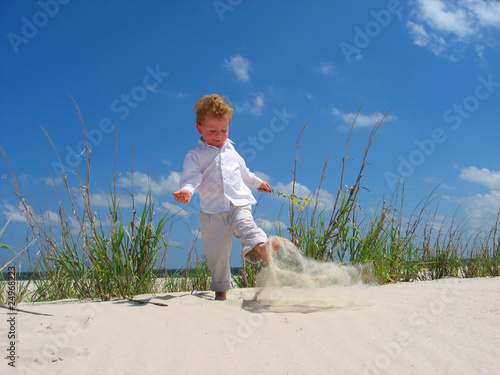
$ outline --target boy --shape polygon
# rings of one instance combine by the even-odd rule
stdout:
[[[226,292],[232,287],[229,260],[233,235],[241,241],[243,248],[242,256],[249,262],[269,261],[266,249],[267,236],[254,222],[251,212],[251,207],[256,201],[246,183],[261,192],[271,192],[270,186],[248,170],[243,159],[237,152],[228,138],[228,128],[232,118],[233,110],[228,100],[214,93],[200,98],[194,107],[196,114],[196,127],[201,136],[196,146],[188,151],[184,161],[183,173],[179,182],[180,189],[172,194],[178,203],[188,204],[195,190],[199,190],[201,211],[199,218],[203,246],[212,276],[211,290],[215,291],[215,300],[226,300]],[[270,252],[273,257],[279,250],[279,244],[272,243]]]

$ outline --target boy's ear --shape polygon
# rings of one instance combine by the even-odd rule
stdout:
[[[202,135],[201,126],[200,124],[196,124],[196,127],[200,135],[201,133]]]

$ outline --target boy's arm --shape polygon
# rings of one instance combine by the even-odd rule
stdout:
[[[190,200],[196,189],[201,183],[202,179],[202,175],[196,155],[189,151],[184,160],[183,168],[183,172],[179,182],[180,188],[179,190],[173,193],[174,197],[177,202],[187,204]]]
[[[257,189],[262,185],[263,181],[263,180],[258,177],[247,168],[245,162],[241,158],[240,165],[240,169],[242,178],[245,183]]]
[[[248,185],[252,186],[260,192],[267,192],[271,193],[271,188],[269,184],[258,177],[247,168],[244,160],[240,155],[240,168],[242,176],[243,181]]]

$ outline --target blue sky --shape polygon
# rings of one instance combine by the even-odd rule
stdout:
[[[406,181],[406,205],[410,210],[437,187],[440,220],[469,215],[471,225],[477,227],[495,218],[500,206],[500,2],[471,0],[452,1],[270,1],[250,0],[190,1],[105,1],[58,0],[24,1],[5,0],[0,3],[0,53],[2,64],[0,80],[0,146],[12,163],[22,195],[50,221],[57,217],[58,203],[50,172],[61,182],[56,156],[40,125],[47,131],[59,151],[74,194],[79,185],[71,169],[84,166],[82,127],[69,93],[76,101],[83,116],[92,152],[91,196],[94,210],[104,212],[114,171],[116,125],[118,130],[118,186],[130,189],[132,148],[134,153],[134,180],[137,203],[143,201],[149,185],[161,209],[180,210],[187,215],[172,226],[171,244],[167,267],[185,266],[191,239],[186,224],[194,231],[198,230],[197,205],[178,207],[170,194],[177,189],[185,153],[198,141],[193,106],[200,96],[216,92],[229,97],[235,110],[229,135],[252,171],[267,180],[273,188],[289,194],[297,140],[304,125],[309,123],[300,147],[297,179],[302,195],[312,194],[319,184],[325,160],[330,156],[327,176],[319,196],[328,209],[339,184],[340,168],[349,126],[358,108],[364,103],[349,149],[345,184],[353,185],[372,126],[391,109],[372,146],[362,184],[372,192],[362,192],[360,202],[367,215],[378,208],[384,195],[391,195],[396,181],[401,175]],[[9,166],[3,158],[0,162],[0,226],[12,219],[4,242],[20,248],[25,246],[26,228],[14,190]],[[286,223],[286,211],[280,212],[284,199],[255,192],[260,201],[254,218],[270,235],[277,219]],[[230,263],[240,266],[239,245],[235,239]],[[120,190],[124,209],[130,204],[125,190]],[[9,256],[1,254],[2,265]]]

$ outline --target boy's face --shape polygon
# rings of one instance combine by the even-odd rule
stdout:
[[[202,123],[196,125],[198,131],[202,136],[204,141],[208,144],[216,147],[221,148],[227,140],[228,136],[229,119],[225,118],[219,118],[211,116],[206,116]]]

